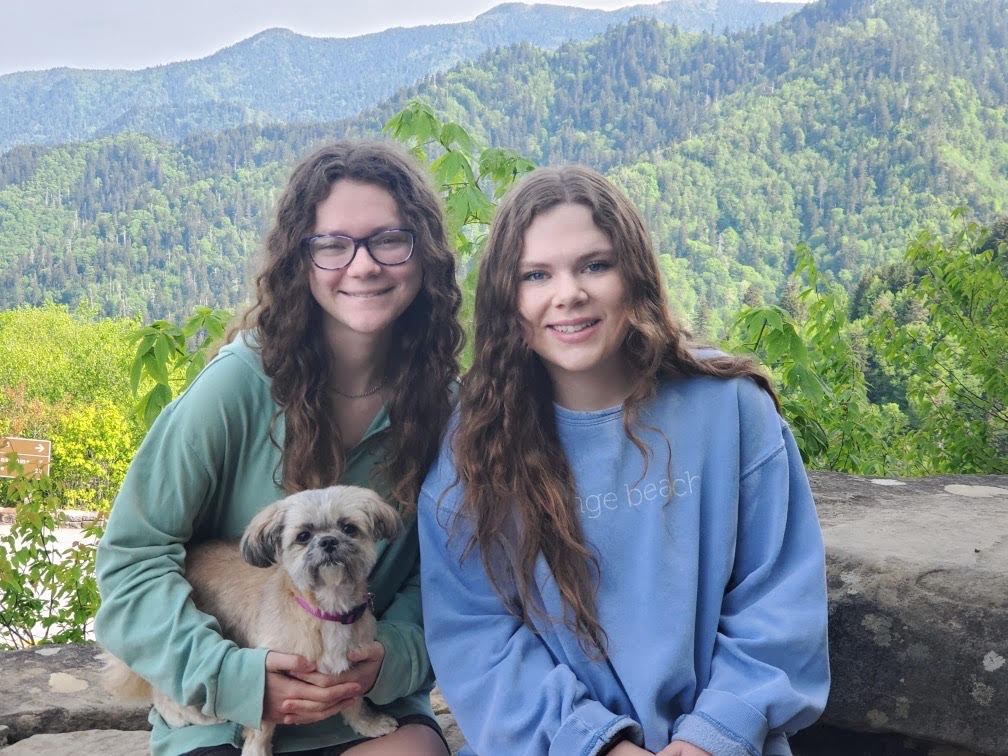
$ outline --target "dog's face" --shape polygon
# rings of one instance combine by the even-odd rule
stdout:
[[[342,586],[349,590],[365,585],[376,558],[376,542],[383,538],[394,538],[401,531],[402,523],[398,513],[371,490],[352,486],[335,486],[329,488],[299,492],[273,504],[261,511],[250,523],[241,539],[240,548],[243,559],[256,566],[264,567],[277,563],[282,565],[296,586],[302,591],[312,593],[326,592]]]

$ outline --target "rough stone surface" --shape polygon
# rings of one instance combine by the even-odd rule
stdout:
[[[5,687],[8,693],[0,698],[0,748],[9,743],[13,744],[3,750],[4,756],[23,754],[51,755],[100,753],[104,756],[136,755],[149,752],[147,746],[149,725],[147,718],[148,707],[123,702],[107,693],[101,686],[98,677],[102,664],[98,657],[100,649],[95,643],[40,647],[19,651],[0,652],[0,667],[8,683]],[[435,688],[430,698],[435,714],[454,755],[465,741],[439,691]]]
[[[977,756],[977,752],[952,746],[938,744],[899,734],[862,733],[829,726],[821,722],[792,736],[790,743],[794,756]]]
[[[71,733],[49,734],[37,734],[3,749],[4,756],[81,756],[87,754],[100,754],[104,756],[139,756],[150,753],[148,743],[149,736],[146,731],[98,730],[87,730]]]
[[[102,663],[97,659],[98,647],[94,644],[69,644],[56,646],[44,646],[22,651],[0,652],[0,664],[8,693],[0,698],[0,724],[9,727],[8,740],[13,743],[39,733],[60,733],[84,730],[139,730],[148,728],[146,707],[124,705],[101,688],[98,678]]]
[[[811,478],[826,542],[830,604],[830,642],[833,685],[823,722],[849,730],[907,735],[985,754],[1008,755],[1008,583],[1008,476],[954,476],[882,481],[834,473],[812,473]]]
[[[442,729],[452,754],[457,754],[465,744],[465,740],[445,701],[438,688],[435,687],[431,694],[431,702],[437,721]]]
[[[832,473],[812,473],[811,478],[826,542],[830,606],[832,690],[823,722],[794,738],[796,756],[1008,756],[1008,476],[955,476],[905,480],[871,479]],[[98,648],[92,644],[79,644],[0,653],[5,693],[0,699],[0,743],[4,756],[95,753],[111,756],[146,754],[146,707],[124,705],[98,686]],[[455,754],[465,741],[436,689],[431,702]]]

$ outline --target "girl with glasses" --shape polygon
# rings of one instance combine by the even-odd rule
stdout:
[[[277,206],[252,304],[229,342],[184,393],[158,416],[130,468],[99,547],[97,570],[103,602],[96,619],[96,636],[107,648],[165,694],[226,722],[172,728],[152,709],[152,754],[237,754],[243,727],[276,721],[275,751],[316,754],[413,754],[445,756],[447,748],[431,712],[428,695],[432,682],[421,622],[415,503],[423,477],[436,454],[440,430],[449,416],[462,332],[456,318],[461,300],[438,198],[413,159],[388,144],[339,142],[320,149],[297,165]],[[239,537],[256,512],[291,493],[340,483],[372,487],[397,507],[407,523],[404,536],[384,544],[370,580],[378,626],[377,639],[348,672],[334,678],[314,671],[302,657],[275,650],[236,647],[192,605],[182,570],[188,541]],[[338,715],[350,700],[363,695],[400,722],[396,732],[365,742]]]
[[[825,704],[829,686],[826,639],[827,613],[823,543],[804,468],[769,382],[750,360],[695,346],[669,313],[653,245],[637,210],[609,181],[588,169],[567,167],[537,169],[509,194],[498,208],[481,265],[476,300],[474,358],[441,453],[421,492],[419,515],[427,643],[438,683],[469,744],[465,754],[726,756],[789,755],[787,735],[814,722]]]

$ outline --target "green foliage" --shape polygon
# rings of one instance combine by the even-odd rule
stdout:
[[[440,121],[429,106],[419,101],[413,101],[385,124],[385,130],[408,147],[421,160],[427,162],[432,155],[437,155],[427,163],[436,185],[440,188],[444,203],[447,232],[458,256],[458,275],[464,296],[461,319],[467,325],[472,323],[475,289],[479,258],[497,200],[501,198],[517,179],[536,166],[510,149],[482,148],[460,124]],[[471,361],[471,337],[463,357],[463,367]]]
[[[100,319],[96,309],[83,307],[74,312],[63,306],[48,304],[38,307],[26,307],[0,312],[0,390],[17,388],[27,397],[52,404],[71,396],[79,402],[108,401],[125,408],[129,395],[127,377],[130,351],[127,336],[138,323],[124,319]]]
[[[802,317],[777,306],[744,307],[736,322],[728,348],[752,352],[770,367],[779,390],[783,413],[792,426],[808,466],[871,475],[926,475],[942,473],[1008,473],[1008,305],[1003,245],[991,244],[988,232],[973,222],[963,222],[960,230],[945,242],[924,231],[907,247],[902,266],[887,268],[888,289],[873,272],[858,289],[860,318],[848,322],[848,300],[843,288],[823,281],[807,248],[796,251],[796,297]],[[887,395],[897,401],[873,401],[866,373],[886,381]]]
[[[801,247],[795,253],[798,296],[808,315],[799,323],[788,310],[773,305],[745,306],[736,320],[729,350],[754,353],[769,368],[778,389],[783,414],[791,425],[805,461],[810,467],[873,475],[890,473],[895,462],[886,441],[899,423],[898,409],[891,405],[880,407],[868,401],[862,358],[850,336],[846,293],[839,285],[823,282],[809,249]]]
[[[17,507],[9,531],[0,538],[0,648],[22,648],[41,643],[81,642],[90,636],[92,620],[100,603],[94,575],[95,544],[103,527],[100,521],[82,530],[82,539],[62,550],[58,546],[54,530],[63,522],[59,510],[59,485],[51,478],[30,479],[22,476],[7,481],[2,493],[4,505]]]
[[[138,329],[132,336],[136,348],[129,372],[129,381],[133,394],[140,399],[132,412],[148,429],[165,406],[192,382],[205,365],[211,347],[223,339],[227,325],[232,316],[229,312],[200,306],[181,327],[167,321],[160,320]],[[154,385],[141,394],[142,388],[150,384]]]
[[[61,507],[96,512],[107,513],[110,509],[141,438],[135,423],[117,406],[107,401],[101,400],[95,403],[75,406],[63,416],[52,438],[52,461],[50,475],[60,493]]]
[[[172,319],[198,305],[239,309],[248,289],[245,274],[276,195],[292,162],[322,139],[372,135],[417,97],[483,144],[508,146],[541,164],[580,162],[608,172],[642,211],[662,253],[683,261],[674,273],[678,309],[695,327],[700,318],[713,339],[724,335],[751,284],[775,302],[790,271],[789,250],[806,242],[825,274],[851,287],[865,268],[894,262],[920,227],[950,233],[949,209],[965,204],[984,216],[1005,213],[1008,185],[1008,0],[923,0],[919,3],[887,0],[876,3],[826,2],[808,5],[775,25],[733,34],[690,34],[645,19],[623,24],[594,39],[550,50],[517,44],[424,80],[349,122],[246,126],[216,134],[201,132],[169,144],[131,133],[50,149],[22,148],[0,157],[0,306],[91,301],[106,315],[141,313],[143,320]],[[430,155],[447,174],[466,171],[440,144]],[[448,212],[464,216],[479,199],[461,192]]]
[[[50,305],[38,308],[24,308],[0,313],[0,434],[51,440],[52,458],[49,483],[59,494],[61,507],[107,511],[142,435],[141,426],[128,417],[133,403],[128,381],[129,335],[137,323],[118,319],[98,319],[93,309],[70,313],[65,307]],[[0,479],[0,495],[9,496],[13,483]]]
[[[818,269],[812,248],[800,246],[793,255],[794,274],[785,281],[779,305],[764,302],[767,285],[763,272],[732,257],[744,246],[747,231],[725,226],[712,242],[682,237],[689,256],[662,253],[660,259],[674,307],[694,314],[697,333],[707,338],[728,330],[727,349],[754,353],[770,370],[807,465],[868,475],[910,475],[943,472],[1008,472],[1008,313],[1004,219],[989,232],[955,212],[959,230],[944,242],[934,233],[922,233],[910,244],[900,263],[868,270],[850,298],[843,287]],[[71,314],[64,306],[49,305],[0,313],[0,433],[53,439],[52,477],[0,479],[0,500],[18,512],[10,532],[0,540],[0,646],[21,647],[35,642],[80,640],[87,635],[97,603],[93,546],[80,542],[59,554],[54,534],[66,506],[107,511],[141,435],[165,405],[191,382],[225,332],[230,314],[200,305],[181,327],[161,319],[141,328],[129,320],[97,320],[93,309]],[[444,199],[449,234],[458,252],[468,323],[481,249],[497,200],[533,163],[513,150],[484,147],[461,125],[439,119],[431,107],[416,100],[390,119],[385,130],[426,161]],[[612,174],[629,192],[655,198],[688,176],[703,177],[695,165],[671,181],[667,166],[639,164]],[[692,289],[698,279],[704,291],[724,294],[720,312]],[[100,522],[84,535],[94,536],[102,527]]]
[[[518,46],[502,50],[406,90],[381,108],[381,113],[401,107],[406,98],[419,97],[472,128],[470,133],[491,143],[513,145],[540,163],[581,162],[610,172],[644,214],[662,252],[688,260],[684,298],[713,304],[703,327],[717,336],[741,304],[749,284],[757,284],[767,298],[779,291],[789,271],[788,251],[804,241],[824,269],[847,286],[865,267],[898,260],[910,236],[923,226],[949,232],[948,210],[963,203],[982,213],[1004,213],[1008,185],[1008,48],[1003,43],[1008,27],[1007,2],[927,0],[916,4],[889,0],[876,3],[825,2],[808,6],[773,26],[729,35],[687,35],[645,19],[617,27],[595,40],[550,52]],[[681,308],[694,325],[701,314],[694,308]]]
[[[987,231],[965,217],[962,208],[954,214],[962,223],[960,230],[945,242],[929,232],[922,232],[908,247],[905,258],[914,275],[915,283],[906,293],[921,316],[907,320],[893,306],[893,299],[879,297],[874,314],[868,317],[871,344],[890,373],[899,369],[905,376],[907,405],[919,422],[900,439],[912,474],[985,472],[1008,473],[1008,300],[1004,250],[986,244]]]

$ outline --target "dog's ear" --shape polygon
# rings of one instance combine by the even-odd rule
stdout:
[[[394,539],[402,532],[403,522],[397,510],[388,504],[375,492],[368,489],[364,495],[366,502],[366,511],[371,520],[373,536],[376,541],[380,539]]]
[[[284,511],[277,502],[260,511],[251,521],[244,532],[239,545],[241,556],[250,564],[257,567],[268,567],[278,562],[278,555],[281,548],[284,516]]]

